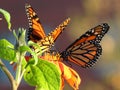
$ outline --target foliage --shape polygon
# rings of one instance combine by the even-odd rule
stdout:
[[[0,8],[0,13],[2,13],[4,17],[7,22],[8,25],[8,29],[11,29],[11,24],[10,20],[11,18],[10,13],[5,10]]]
[[[9,42],[5,39],[1,39],[0,42],[0,58],[11,61],[15,61],[15,58],[16,54],[14,50],[14,46]]]
[[[53,64],[45,60],[39,59],[37,65],[35,66],[33,66],[33,62],[31,62],[35,60],[31,59],[33,60],[29,61],[29,65],[26,69],[26,71],[24,75],[24,78],[26,82],[33,86],[36,86],[38,90],[39,87],[39,90],[59,90],[60,86],[60,80],[61,82],[60,77],[60,73],[58,72],[58,68]]]

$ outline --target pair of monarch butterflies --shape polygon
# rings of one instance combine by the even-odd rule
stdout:
[[[85,67],[90,67],[94,65],[101,54],[102,52],[102,48],[100,44],[99,44],[103,37],[108,31],[109,29],[109,25],[107,23],[103,23],[103,24],[97,26],[89,30],[84,34],[81,36],[65,49],[66,50],[60,53],[60,58],[64,60],[67,60],[81,66],[82,67],[87,68]],[[40,20],[37,15],[33,9],[30,5],[26,4],[26,9],[27,15],[29,22],[28,41],[29,40],[30,40],[36,43],[37,43],[43,47],[43,49],[48,50],[50,50],[51,46],[53,45],[55,41],[61,33],[65,28],[69,22],[70,20],[70,18],[67,19],[62,23],[54,30],[46,36],[44,32],[44,30],[41,24]]]

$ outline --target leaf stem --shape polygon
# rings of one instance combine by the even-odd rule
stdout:
[[[10,72],[0,58],[0,66],[4,72],[7,76],[10,82],[12,87],[11,86],[12,90],[17,90],[17,84],[14,78]]]

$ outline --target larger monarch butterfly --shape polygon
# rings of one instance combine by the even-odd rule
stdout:
[[[109,28],[108,24],[107,23],[103,23],[103,24],[97,26],[89,30],[84,34],[78,38],[78,39],[65,49],[65,51],[64,51],[60,54],[62,59],[65,60],[67,60],[81,66],[81,67],[85,67],[84,68],[93,66],[93,63],[94,65],[101,54],[102,52],[102,48],[100,44],[99,44],[104,35],[108,32]]]
[[[48,49],[51,47],[60,34],[65,28],[68,24],[70,20],[70,18],[67,19],[62,23],[54,30],[46,36],[43,28],[41,24],[40,20],[35,12],[31,6],[32,5],[26,4],[25,6],[27,14],[27,16],[29,21],[29,25],[28,38],[28,42],[30,40],[40,45],[43,49],[43,50]]]

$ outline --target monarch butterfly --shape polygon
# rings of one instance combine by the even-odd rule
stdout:
[[[38,44],[43,47],[43,50],[48,49],[50,48],[58,37],[68,24],[70,20],[70,18],[68,18],[62,23],[54,30],[46,36],[44,32],[44,30],[41,24],[40,20],[35,12],[31,6],[32,5],[26,4],[25,6],[27,14],[27,16],[29,21],[29,25],[28,38],[28,42],[30,40]]]
[[[93,66],[93,63],[94,65],[101,54],[102,52],[102,48],[100,44],[99,44],[104,35],[108,32],[109,28],[108,24],[107,23],[103,23],[103,24],[97,26],[89,30],[84,34],[78,38],[78,39],[65,49],[66,50],[60,53],[61,57],[63,60],[67,60],[81,66],[82,67],[86,68],[89,67]]]

